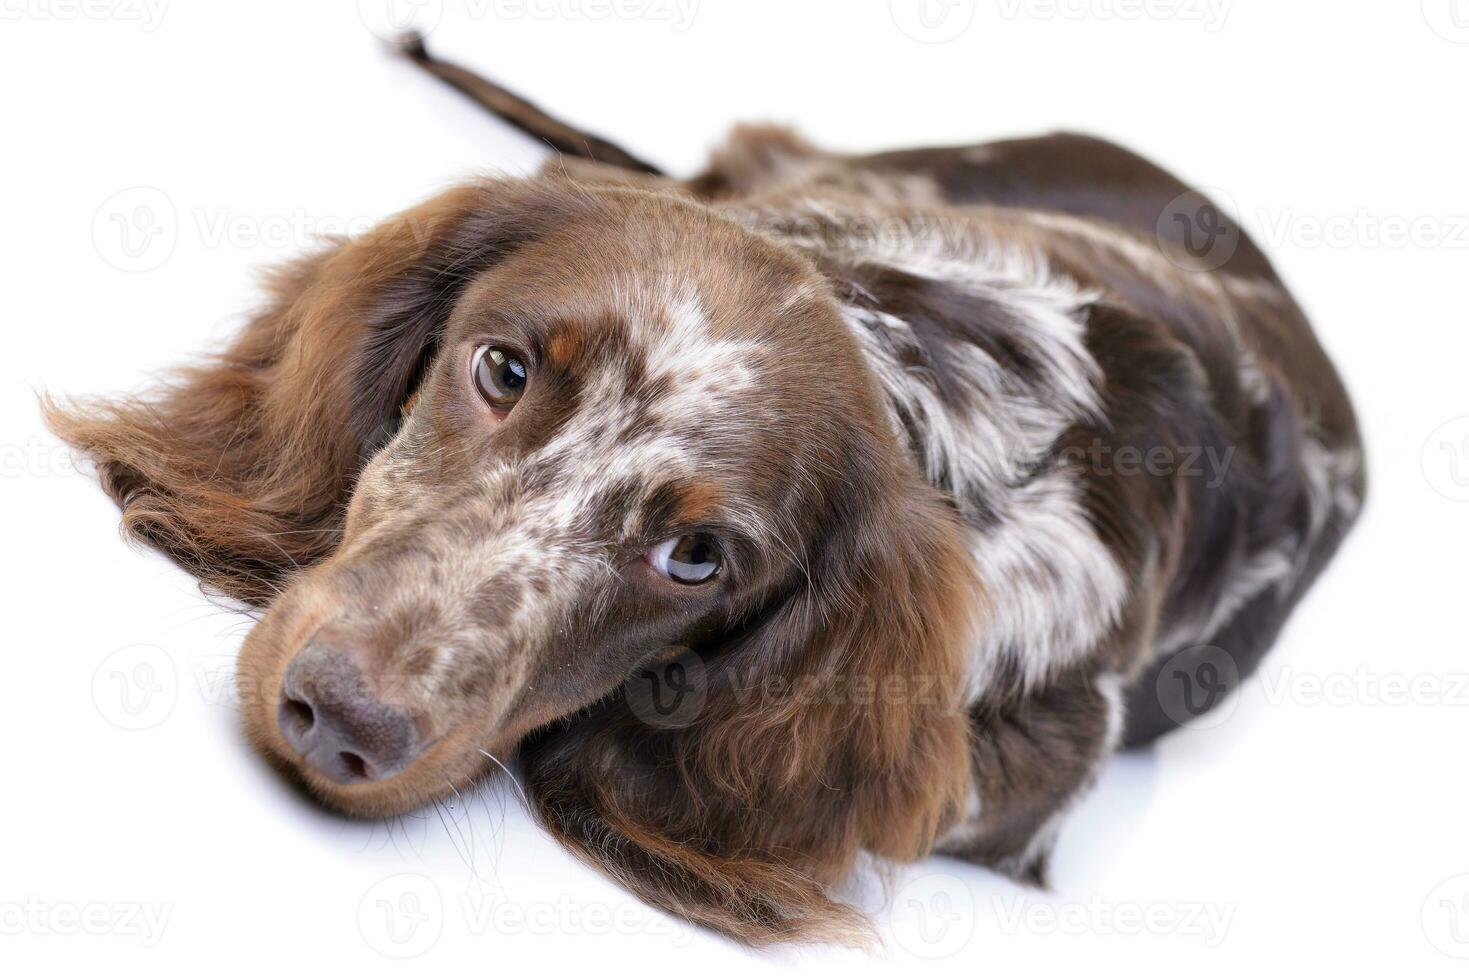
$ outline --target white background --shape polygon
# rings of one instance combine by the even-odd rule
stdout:
[[[763,968],[849,975],[920,968],[962,977],[1024,975],[1230,976],[1344,968],[1411,977],[1462,975],[1469,962],[1469,704],[1464,563],[1469,537],[1469,343],[1465,283],[1469,268],[1468,2],[1204,0],[929,0],[927,28],[914,3],[626,0],[610,15],[593,0],[424,3],[438,49],[682,174],[734,120],[787,120],[821,143],[852,151],[979,140],[1056,128],[1084,129],[1124,142],[1228,200],[1298,293],[1355,394],[1368,437],[1373,485],[1365,518],[1254,683],[1224,709],[1223,724],[1117,760],[1060,839],[1053,893],[1024,892],[983,871],[938,859],[898,873],[880,955],[821,949],[754,954],[649,910],[563,853],[527,818],[506,779],[454,807],[374,827],[334,818],[295,797],[245,749],[230,699],[229,667],[249,620],[205,601],[185,574],[118,541],[115,509],[39,427],[33,393],[128,390],[229,335],[255,299],[254,270],[308,249],[315,234],[359,227],[475,170],[530,171],[543,151],[382,51],[355,4],[1,0],[0,324],[3,658],[0,662],[0,971],[16,977],[76,968],[155,977],[262,971],[304,976],[617,974],[727,976]],[[118,219],[161,233],[126,253]]]

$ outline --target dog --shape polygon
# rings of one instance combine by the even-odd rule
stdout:
[[[145,397],[46,403],[50,427],[94,463],[127,528],[217,591],[263,609],[239,655],[243,719],[254,746],[333,809],[367,818],[406,812],[518,761],[535,815],[565,846],[654,905],[750,944],[855,940],[869,925],[838,892],[860,856],[904,863],[938,851],[1039,884],[1061,822],[1112,753],[1190,723],[1250,674],[1358,516],[1366,490],[1359,428],[1342,382],[1270,262],[1229,216],[1170,174],[1114,144],[1069,133],[961,147],[852,155],[824,152],[784,128],[740,126],[699,175],[680,180],[407,40],[404,54],[558,153],[535,178],[473,180],[274,273],[267,304],[224,352]]]

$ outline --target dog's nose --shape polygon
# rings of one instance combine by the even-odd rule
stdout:
[[[401,771],[423,752],[424,742],[412,717],[376,697],[369,689],[353,656],[332,647],[313,642],[295,657],[285,672],[277,721],[285,740],[303,756],[308,766],[335,782],[342,784],[383,780]]]

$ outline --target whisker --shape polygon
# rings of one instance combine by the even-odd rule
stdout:
[[[528,812],[533,812],[527,795],[523,787],[510,770],[493,754],[483,749],[477,749],[480,753],[496,764],[509,778],[519,793],[523,805]]]

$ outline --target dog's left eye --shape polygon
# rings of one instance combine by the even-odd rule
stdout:
[[[703,534],[690,534],[666,540],[648,551],[648,561],[653,568],[672,580],[681,584],[700,584],[713,578],[720,571],[721,557],[717,542],[710,536]]]
[[[524,363],[518,358],[506,351],[492,346],[481,346],[474,353],[471,367],[472,379],[477,390],[487,403],[500,412],[508,412],[521,397],[526,387],[527,373]]]

